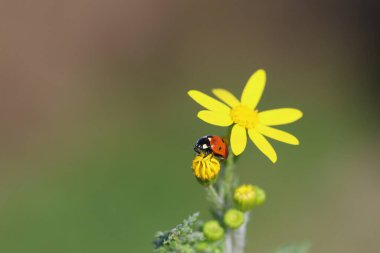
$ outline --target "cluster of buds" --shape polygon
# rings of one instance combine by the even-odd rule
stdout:
[[[220,220],[210,220],[203,224],[203,233],[206,240],[203,244],[199,244],[198,247],[200,252],[204,252],[207,248],[209,244],[220,240],[224,237],[225,229],[229,229],[236,230],[244,224],[246,218],[244,212],[248,212],[255,207],[265,203],[265,192],[257,186],[247,184],[243,184],[234,189],[233,196],[233,200],[235,204],[235,208],[231,208],[226,211]],[[211,152],[200,152],[200,146],[196,150],[198,154],[194,158],[192,162],[192,167],[193,173],[198,182],[204,186],[208,186],[216,182],[218,175],[221,170],[221,166],[219,161],[215,155]]]
[[[203,233],[208,242],[214,242],[219,240],[223,238],[224,234],[224,229],[222,225],[216,220],[210,220],[203,224]],[[236,209],[229,209],[225,214],[223,218],[224,225],[229,228],[232,229],[236,229],[240,227],[244,222],[244,213]]]

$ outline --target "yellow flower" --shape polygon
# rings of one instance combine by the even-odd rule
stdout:
[[[193,159],[192,166],[193,172],[196,178],[200,183],[204,185],[208,185],[216,180],[220,170],[220,163],[212,154],[206,155],[202,153],[198,155]]]
[[[262,111],[258,111],[257,106],[262,95],[266,81],[266,74],[264,70],[260,69],[253,74],[249,79],[242,93],[240,101],[232,94],[228,91],[223,89],[212,89],[213,94],[225,103],[223,103],[197,90],[190,90],[188,93],[191,98],[208,110],[199,111],[198,117],[202,120],[210,124],[225,127],[233,125],[230,140],[232,151],[235,155],[239,155],[244,151],[247,141],[247,132],[251,140],[258,148],[262,152],[274,163],[277,161],[277,155],[274,149],[264,136],[286,143],[298,146],[299,142],[296,137],[284,131],[271,127],[272,126],[281,125],[291,123],[301,118],[303,113],[300,110],[292,108],[284,108]]]

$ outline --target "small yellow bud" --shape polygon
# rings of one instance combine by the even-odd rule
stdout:
[[[258,187],[259,186],[247,185],[242,185],[235,189],[234,194],[234,200],[237,206],[240,210],[245,212],[251,209],[256,206],[263,204],[265,201],[266,196],[264,190]]]
[[[242,185],[235,189],[233,198],[236,204],[241,211],[247,211],[253,208],[254,205],[257,197],[256,192],[254,186],[250,185]]]
[[[220,225],[217,220],[209,220],[211,221],[207,221],[203,226],[203,233],[207,240],[208,239],[210,241],[216,241],[222,238],[224,234],[224,230]]]
[[[232,229],[236,229],[240,227],[244,222],[244,213],[236,209],[230,209],[225,213],[224,218],[224,223],[229,227]]]
[[[194,158],[192,164],[192,168],[195,176],[198,181],[203,185],[209,185],[209,184],[214,182],[216,179],[220,171],[220,164],[218,160],[211,154],[209,155],[205,155],[201,153]]]

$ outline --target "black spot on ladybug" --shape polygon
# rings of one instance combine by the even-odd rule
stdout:
[[[219,147],[218,150],[221,150],[222,148],[223,147]]]

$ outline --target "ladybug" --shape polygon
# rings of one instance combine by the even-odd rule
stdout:
[[[228,155],[228,148],[224,140],[220,137],[216,135],[209,135],[199,138],[197,141],[193,150],[199,154],[201,154],[202,153],[206,155],[212,154],[216,156],[221,158],[226,159]]]

